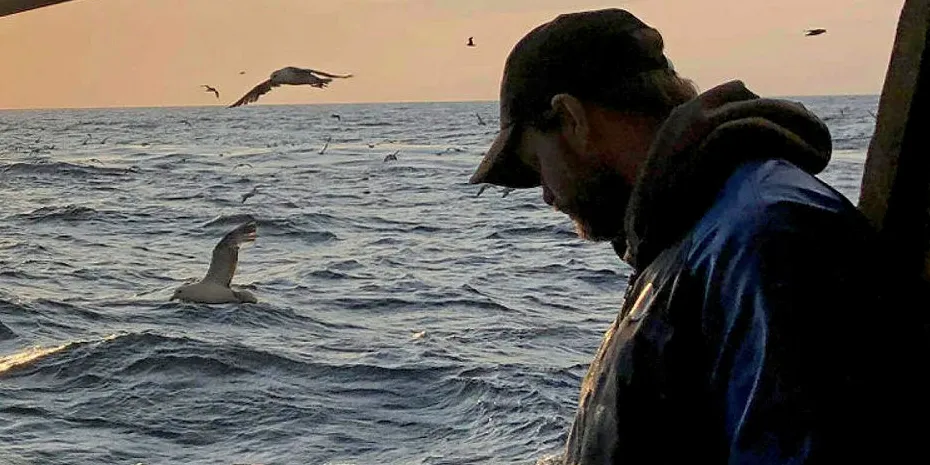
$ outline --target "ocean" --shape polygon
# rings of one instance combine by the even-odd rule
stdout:
[[[578,240],[569,220],[543,203],[539,188],[506,193],[492,186],[476,197],[480,187],[466,183],[497,131],[497,102],[0,111],[0,464],[532,464],[559,455],[572,422],[581,380],[605,330],[617,314],[630,270],[606,244]],[[821,177],[856,204],[867,146],[873,130],[878,96],[797,97],[828,124],[834,139],[834,158]],[[213,247],[226,232],[252,217],[258,222],[257,242],[241,250],[234,283],[258,296],[258,304],[200,305],[168,301],[175,287],[205,275]]]

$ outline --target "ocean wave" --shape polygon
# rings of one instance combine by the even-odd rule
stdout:
[[[0,164],[0,174],[23,175],[36,174],[57,176],[58,175],[91,177],[99,175],[106,176],[125,176],[134,172],[127,168],[117,168],[89,165],[81,165],[64,162],[17,162],[8,164]]]
[[[212,106],[192,108],[19,112],[0,112],[1,140],[11,149],[0,155],[0,193],[6,202],[0,228],[0,356],[7,367],[0,377],[0,443],[10,445],[10,463],[369,463],[532,463],[562,449],[589,360],[617,313],[628,272],[606,245],[580,241],[563,215],[554,214],[535,193],[486,191],[479,199],[467,181],[495,133],[496,102],[395,105],[259,106],[231,112]],[[167,300],[184,278],[201,279],[213,245],[232,228],[254,218],[259,224],[257,244],[245,253],[232,283],[257,290],[258,304],[190,304]],[[836,150],[863,153],[874,126],[867,118],[873,100],[839,96],[809,105],[827,117]],[[838,155],[821,177],[852,197],[864,158]],[[242,204],[241,195],[258,185],[257,194]],[[382,163],[385,156],[400,149],[397,162]],[[490,124],[477,126],[476,111]],[[317,153],[330,136],[326,154]]]
[[[98,216],[98,211],[92,208],[73,204],[68,204],[70,205],[41,207],[25,214],[21,215],[22,218],[35,222],[50,221],[84,221],[93,219]]]
[[[3,341],[13,339],[17,337],[17,335],[14,330],[13,330],[1,322],[0,323],[0,341]]]

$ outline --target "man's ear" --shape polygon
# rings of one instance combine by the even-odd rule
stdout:
[[[572,149],[579,153],[585,153],[587,147],[590,128],[584,106],[580,100],[569,94],[561,93],[553,96],[550,102],[554,115],[559,118],[562,134]]]

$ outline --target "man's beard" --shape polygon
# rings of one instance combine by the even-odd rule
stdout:
[[[582,186],[574,203],[566,212],[574,222],[576,231],[580,238],[591,241],[621,241],[625,238],[624,227],[624,218],[627,205],[632,189],[619,174],[607,171],[599,173],[599,175]]]

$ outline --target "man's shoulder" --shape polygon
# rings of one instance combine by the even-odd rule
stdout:
[[[734,172],[722,189],[715,205],[727,209],[748,209],[763,210],[776,206],[791,206],[811,208],[845,214],[853,212],[856,208],[846,197],[825,182],[788,161],[779,159],[766,160],[746,163]]]
[[[785,160],[766,160],[746,163],[733,173],[723,187],[713,205],[691,231],[688,242],[697,250],[757,246],[761,237],[784,232],[814,232],[824,237],[854,228],[864,233],[867,226],[865,219],[852,203],[838,191],[819,179]]]

